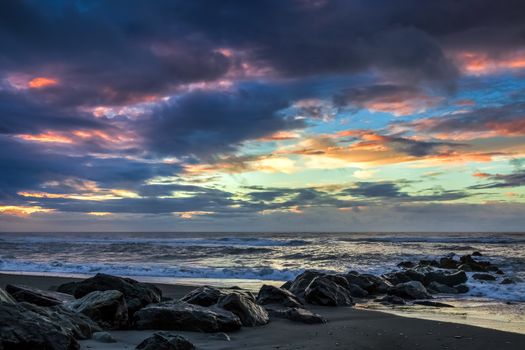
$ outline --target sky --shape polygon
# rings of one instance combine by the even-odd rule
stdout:
[[[525,216],[525,2],[521,0],[428,0],[263,0],[53,1],[7,0],[0,3],[0,231],[488,231],[523,231]]]

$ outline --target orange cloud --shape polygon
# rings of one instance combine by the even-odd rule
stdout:
[[[70,144],[75,141],[69,137],[63,135],[58,133],[52,132],[45,132],[47,133],[35,134],[20,134],[16,136],[26,141],[38,142],[51,143],[63,143]]]
[[[482,172],[476,172],[472,174],[472,176],[480,178],[486,178],[491,176],[490,174]]]
[[[190,219],[194,217],[195,216],[206,215],[210,215],[215,213],[216,212],[206,211],[187,211],[185,212],[173,212],[173,213],[181,218],[186,219]]]
[[[453,58],[462,71],[466,74],[475,75],[482,75],[496,73],[500,71],[508,70],[525,69],[525,50],[518,50],[513,52],[509,52],[505,54],[496,56],[492,56],[487,53],[470,51],[462,51],[451,54]]]
[[[53,209],[41,208],[43,207],[37,206],[0,206],[0,214],[6,215],[23,217],[36,213],[48,213],[54,211]]]
[[[48,87],[53,86],[58,84],[58,80],[52,78],[42,77],[38,77],[31,79],[28,83],[28,87],[31,88],[36,88],[36,89]]]
[[[259,139],[259,140],[264,141],[279,141],[296,139],[300,137],[301,136],[297,133],[288,131],[279,131],[272,134]]]

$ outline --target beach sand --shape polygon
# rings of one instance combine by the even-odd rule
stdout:
[[[308,308],[324,316],[329,322],[323,325],[308,325],[274,318],[268,325],[254,328],[245,328],[229,334],[231,341],[226,341],[212,334],[189,332],[172,332],[184,336],[195,344],[198,349],[313,349],[317,350],[334,349],[470,349],[525,349],[525,335],[445,322],[432,321],[403,317],[381,312],[363,310],[350,307],[321,307],[309,306]],[[82,349],[98,349],[103,350],[134,349],[136,345],[153,333],[153,331],[110,331],[118,343],[101,343],[93,340],[81,341]],[[71,278],[0,274],[0,287],[10,283],[24,284],[44,289],[76,279]],[[156,284],[162,289],[165,296],[176,298],[184,295],[195,287],[191,286]]]

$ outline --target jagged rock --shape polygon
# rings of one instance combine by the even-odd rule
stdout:
[[[412,279],[404,272],[406,271],[396,271],[398,272],[393,272],[385,274],[382,277],[392,284],[394,286],[398,284],[412,281]]]
[[[424,266],[439,267],[439,262],[435,260],[427,260],[423,259],[419,261],[419,266]]]
[[[271,317],[290,319],[289,320],[297,322],[301,322],[307,324],[319,324],[327,322],[325,318],[320,315],[303,308],[294,307],[274,308],[270,306],[267,310]]]
[[[514,279],[510,278],[506,278],[502,280],[500,284],[506,285],[507,284],[514,284],[517,282]]]
[[[194,350],[195,346],[191,342],[185,338],[179,335],[172,334],[168,332],[156,332],[151,336],[142,341],[136,348],[138,350]]]
[[[454,287],[457,291],[457,293],[463,294],[469,292],[469,287],[464,284],[461,284]]]
[[[295,278],[288,289],[294,294],[300,298],[304,297],[305,290],[312,281],[317,277],[324,274],[317,271],[306,270]]]
[[[135,313],[134,318],[134,324],[137,329],[153,329],[190,331],[211,332],[226,332],[238,330],[241,326],[241,322],[238,316],[229,311],[218,308],[208,308],[183,302],[166,302],[162,303],[149,305]]]
[[[124,294],[116,290],[108,290],[104,291],[94,291],[75,301],[67,304],[67,306],[73,310],[84,314],[96,322],[104,329],[117,329],[126,327],[128,322],[128,311],[125,299]]]
[[[358,285],[351,284],[350,283],[346,289],[351,293],[349,294],[353,297],[360,298],[365,298],[367,297],[369,293]]]
[[[432,272],[428,272],[425,276],[425,284],[428,285],[432,282],[437,282],[451,287],[460,284],[464,283],[469,279],[464,271],[459,271],[452,273],[448,273],[441,271],[434,271]]]
[[[427,286],[427,290],[431,292],[438,293],[454,294],[458,293],[457,289],[438,282],[433,281]]]
[[[46,318],[25,308],[20,305],[5,302],[0,304],[0,349],[11,350],[76,350],[80,348],[79,344],[74,338],[58,325]]]
[[[370,293],[370,289],[374,287],[374,282],[370,280],[369,276],[375,277],[377,276],[369,275],[360,275],[359,273],[352,271],[354,272],[350,272],[344,276],[350,285],[356,285]]]
[[[269,285],[263,285],[259,291],[257,298],[257,302],[262,305],[275,304],[287,307],[302,307],[302,303],[294,294],[289,291],[285,289]]]
[[[251,292],[244,290],[236,288],[219,288],[204,286],[195,289],[180,299],[180,301],[196,305],[205,306],[210,306],[216,304],[220,298],[226,296],[230,294],[241,294],[245,296],[255,302],[255,298]]]
[[[344,276],[335,274],[324,274],[323,277],[333,282],[346,289],[348,289],[349,285],[349,283],[347,279]]]
[[[389,290],[387,294],[398,296],[407,299],[431,299],[432,297],[428,292],[421,282],[417,281],[411,281],[407,282],[398,284]]]
[[[390,287],[394,286],[389,282],[381,277],[370,274],[361,274],[360,277],[367,280],[370,284],[368,286],[364,287],[361,285],[359,286],[366,290],[369,294],[383,294],[387,292]]]
[[[470,267],[471,271],[477,272],[481,272],[494,271],[498,269],[497,266],[492,265],[490,262],[486,261],[478,261],[473,259],[471,255],[465,255],[460,257],[460,261],[462,265],[467,265]]]
[[[400,297],[393,295],[386,295],[386,296],[373,300],[376,302],[378,302],[382,304],[403,305],[407,304],[406,303],[404,299]]]
[[[101,331],[101,329],[96,322],[95,322],[88,317],[80,313],[75,312],[63,306],[59,305],[48,307],[43,307],[33,304],[25,302],[18,303],[25,309],[38,315],[50,321],[57,326],[58,326],[67,334],[77,339],[88,339],[92,336],[93,332]]]
[[[4,290],[5,289],[0,288],[0,303],[4,303],[15,304],[16,302],[16,300],[8,293]]]
[[[241,294],[232,293],[228,295],[220,298],[217,304],[220,307],[233,313],[239,317],[243,326],[250,327],[267,324],[269,321],[269,315],[263,307],[257,304],[251,299]]]
[[[444,257],[440,259],[439,263],[439,267],[445,269],[457,269],[459,262],[451,258],[447,257]]]
[[[92,334],[92,339],[102,343],[114,343],[118,341],[108,332],[96,332]]]
[[[455,306],[449,304],[438,302],[423,300],[425,301],[414,301],[413,304],[425,306],[438,307],[444,307],[451,308]]]
[[[497,279],[493,275],[480,273],[475,273],[477,274],[473,274],[472,277],[473,279],[485,281],[494,281]]]
[[[478,256],[478,257],[483,255],[478,251],[473,252],[471,255],[474,256]]]
[[[232,340],[231,339],[229,335],[223,332],[218,332],[220,333],[215,333],[211,334],[212,337],[219,340],[228,341],[228,342]]]
[[[401,268],[406,268],[404,269],[412,268],[416,266],[416,264],[410,261],[404,261],[397,264],[397,266]]]
[[[58,287],[57,291],[74,295],[76,298],[80,298],[94,291],[99,291],[116,290],[121,292],[125,297],[129,314],[131,315],[142,307],[151,303],[157,303],[161,301],[162,295],[161,290],[152,284],[142,283],[129,278],[124,278],[100,273],[95,276],[79,282],[66,283]]]
[[[22,285],[16,285],[8,284],[6,287],[6,291],[15,299],[20,302],[28,302],[36,305],[43,306],[50,306],[59,305],[65,302],[69,302],[75,299],[73,296],[64,293],[41,290],[40,289]]]
[[[472,272],[473,271],[470,265],[466,264],[460,264],[458,267],[458,269],[464,271],[468,272]]]
[[[349,306],[354,304],[349,291],[331,280],[322,276],[318,276],[308,286],[305,291],[304,295],[306,302],[313,304],[327,306]]]
[[[292,281],[288,281],[284,283],[280,288],[284,289],[289,290],[292,284]]]

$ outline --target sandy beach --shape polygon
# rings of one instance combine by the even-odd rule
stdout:
[[[525,335],[445,322],[430,321],[393,315],[381,312],[361,310],[351,307],[323,307],[310,305],[309,309],[322,315],[329,321],[325,324],[311,325],[296,323],[282,319],[272,319],[268,325],[249,328],[244,326],[240,331],[229,333],[230,342],[210,333],[184,332],[174,332],[187,338],[199,349],[412,349],[522,349],[525,342]],[[111,331],[117,343],[101,343],[94,340],[81,341],[82,349],[98,349],[105,350],[132,349],[155,331],[126,331]],[[23,284],[43,289],[48,289],[63,283],[76,280],[72,278],[0,274],[0,286],[4,288],[6,284]],[[179,298],[196,287],[190,286],[157,284],[166,297]]]

